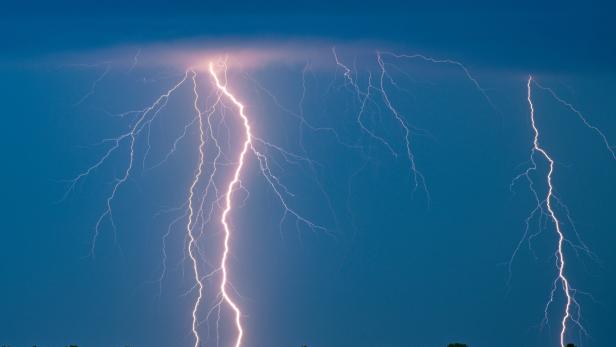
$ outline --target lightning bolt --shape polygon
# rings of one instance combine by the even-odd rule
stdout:
[[[146,169],[151,170],[163,164],[176,152],[179,142],[189,135],[189,129],[196,127],[198,131],[198,152],[195,169],[182,205],[168,211],[184,211],[172,221],[162,239],[162,271],[158,279],[159,285],[167,272],[167,258],[166,243],[173,226],[181,222],[184,239],[184,261],[192,267],[191,280],[195,285],[185,293],[196,291],[191,313],[192,320],[191,329],[194,347],[199,347],[209,338],[200,334],[200,318],[208,323],[211,315],[217,312],[216,329],[217,335],[223,306],[232,312],[234,324],[233,347],[241,347],[245,333],[242,321],[243,316],[238,299],[239,295],[230,278],[229,258],[232,253],[232,244],[237,231],[233,230],[230,220],[241,205],[234,196],[237,190],[249,191],[242,184],[242,177],[246,174],[248,157],[254,158],[260,172],[282,207],[281,227],[286,218],[294,218],[297,225],[302,224],[313,231],[328,231],[326,227],[316,223],[296,210],[291,203],[296,196],[277,175],[277,161],[280,157],[288,163],[307,165],[315,177],[314,161],[309,158],[302,139],[304,128],[314,132],[327,132],[346,148],[364,150],[361,146],[347,142],[332,128],[312,124],[304,116],[303,104],[306,96],[306,75],[309,63],[302,69],[302,91],[298,113],[283,106],[274,95],[256,81],[249,78],[259,90],[269,95],[276,107],[297,119],[300,131],[299,144],[303,152],[296,154],[263,138],[251,131],[251,119],[241,98],[228,88],[227,61],[208,61],[206,71],[214,85],[215,101],[205,98],[205,104],[210,106],[202,110],[198,77],[205,75],[205,71],[190,68],[185,71],[183,78],[145,108],[123,113],[117,116],[131,118],[129,130],[115,137],[100,142],[109,147],[95,163],[69,181],[69,185],[64,197],[74,190],[77,184],[108,161],[114,153],[127,148],[127,164],[123,168],[122,175],[114,180],[111,192],[107,195],[105,209],[96,222],[91,251],[93,255],[103,222],[108,221],[116,234],[112,206],[117,193],[133,173],[137,152],[136,142],[141,134],[146,138],[142,161],[142,171],[150,150],[150,126],[166,106],[172,94],[185,83],[192,82],[192,105],[191,118],[162,160]],[[575,324],[585,331],[579,320],[581,309],[575,297],[576,293],[587,294],[573,288],[567,275],[567,265],[564,247],[569,244],[590,254],[588,247],[578,238],[580,245],[574,245],[564,236],[563,221],[570,224],[577,235],[568,209],[554,191],[555,160],[542,144],[533,101],[533,86],[549,92],[559,103],[575,113],[584,125],[599,135],[613,158],[616,159],[615,151],[605,135],[571,104],[558,96],[552,89],[542,86],[529,76],[527,82],[527,98],[533,135],[530,157],[531,167],[513,179],[512,186],[519,179],[526,178],[537,204],[526,220],[525,234],[515,250],[514,257],[524,239],[532,239],[536,234],[529,235],[529,221],[538,213],[554,226],[557,239],[555,255],[557,273],[545,311],[545,318],[559,288],[567,298],[560,323],[560,346],[564,347],[568,325]],[[371,107],[378,109],[382,106],[401,132],[400,151],[412,177],[414,189],[423,188],[428,200],[430,199],[425,179],[417,164],[413,149],[414,135],[425,131],[414,127],[402,107],[395,105],[395,95],[389,90],[393,87],[403,90],[390,74],[391,59],[418,59],[435,64],[448,64],[460,69],[463,74],[496,111],[491,99],[466,66],[455,60],[433,58],[418,54],[408,55],[377,51],[375,71],[367,71],[366,77],[344,63],[333,47],[332,52],[338,70],[342,69],[344,87],[353,94],[354,103],[359,108],[354,118],[359,131],[387,149],[395,159],[399,153],[386,136],[380,135],[366,119]],[[222,250],[214,265],[208,262],[200,245],[210,228],[222,229]],[[537,193],[531,173],[538,170],[537,161],[540,157],[548,166],[544,177],[547,188],[545,195]],[[241,130],[237,139],[233,138],[231,128],[225,121],[227,111],[239,120]],[[209,293],[209,281],[215,274],[217,280],[213,307],[208,307]],[[218,168],[224,165],[229,167],[230,176],[219,187]],[[238,152],[227,158],[222,148],[231,147],[231,141],[240,145]],[[228,147],[221,146],[218,138],[220,127],[227,130]],[[87,99],[109,71],[109,65],[83,99]],[[220,115],[219,128],[215,128],[214,115]],[[209,162],[210,147],[214,149],[215,157]],[[133,59],[136,65],[139,50]],[[563,218],[556,211],[564,211]],[[508,270],[511,276],[511,261]],[[224,133],[219,139],[225,140]]]
[[[565,341],[570,322],[579,328],[582,333],[589,334],[581,322],[581,306],[576,298],[576,294],[583,294],[595,301],[591,294],[577,289],[572,286],[566,272],[567,266],[565,250],[565,245],[569,245],[575,252],[582,251],[596,261],[596,256],[582,240],[572,219],[569,209],[560,198],[556,195],[553,180],[555,172],[555,161],[548,151],[541,145],[541,133],[536,121],[536,112],[533,100],[533,86],[548,92],[557,102],[576,115],[588,129],[592,130],[601,140],[613,159],[616,159],[614,148],[609,142],[606,135],[599,128],[594,125],[573,105],[562,98],[553,90],[540,84],[531,74],[527,80],[526,86],[530,120],[533,136],[529,167],[514,178],[511,184],[511,190],[517,181],[524,178],[527,182],[536,204],[525,221],[525,230],[521,239],[515,248],[509,263],[509,278],[506,282],[510,283],[512,272],[512,263],[523,242],[527,239],[530,249],[532,239],[541,233],[541,229],[534,233],[530,233],[530,222],[536,215],[540,215],[540,225],[542,220],[549,221],[553,227],[557,238],[555,254],[557,274],[553,282],[549,297],[545,307],[542,325],[547,324],[549,307],[554,303],[556,294],[560,286],[565,299],[562,316],[560,320],[559,342],[561,347],[565,347]],[[547,171],[544,177],[547,188],[545,195],[539,194],[536,188],[536,183],[530,175],[538,170],[537,156],[541,158],[547,163]],[[577,243],[567,238],[563,229],[564,222],[556,211],[557,207],[564,211],[565,219],[576,235]]]
[[[257,149],[256,144],[278,151],[286,160],[298,160],[312,163],[308,158],[289,152],[278,146],[253,135],[251,131],[250,122],[243,103],[227,88],[226,79],[222,80],[217,72],[214,62],[209,62],[208,71],[221,94],[233,104],[241,121],[244,135],[241,150],[237,157],[235,170],[224,194],[224,208],[221,214],[220,221],[224,231],[223,250],[219,265],[219,269],[222,275],[219,288],[222,301],[230,307],[234,314],[234,320],[237,332],[235,339],[234,347],[240,347],[244,334],[241,318],[242,314],[239,306],[233,299],[229,292],[230,285],[228,277],[229,272],[227,262],[229,255],[232,232],[228,219],[234,208],[232,196],[237,187],[241,187],[241,178],[248,153],[252,153],[258,161],[260,172],[275,194],[282,206],[284,211],[280,223],[282,223],[288,214],[294,217],[298,223],[302,223],[312,230],[328,231],[325,227],[313,222],[299,213],[286,201],[285,196],[294,196],[272,171],[269,165],[268,157],[262,152]],[[221,67],[226,78],[227,65],[223,62]]]
[[[534,135],[533,140],[533,146],[531,156],[538,153],[548,162],[548,171],[545,177],[548,188],[545,198],[545,202],[547,213],[552,222],[558,238],[556,254],[557,258],[558,281],[561,283],[563,292],[566,298],[566,303],[564,309],[564,313],[561,320],[560,341],[561,347],[565,347],[565,338],[567,330],[567,322],[571,316],[571,308],[573,295],[570,286],[570,282],[566,275],[565,271],[566,261],[563,249],[565,238],[564,234],[561,228],[561,223],[554,210],[552,205],[554,200],[554,188],[552,179],[554,171],[554,161],[547,151],[540,145],[540,132],[536,124],[535,117],[535,110],[532,97],[532,87],[533,77],[529,76],[527,83],[527,99],[530,111],[530,119]]]
[[[244,110],[244,106],[221,82],[214,68],[213,62],[209,62],[209,72],[215,82],[216,86],[224,96],[228,98],[238,109],[238,114],[242,121],[244,128],[244,140],[241,151],[238,157],[238,163],[225,194],[225,206],[220,221],[224,229],[224,247],[222,257],[220,261],[220,266],[222,273],[222,278],[220,284],[220,291],[224,300],[231,308],[235,315],[235,323],[237,330],[237,336],[234,346],[239,347],[241,344],[244,332],[241,322],[241,313],[240,309],[228,292],[228,277],[227,260],[229,253],[230,247],[231,229],[228,223],[228,216],[233,207],[232,200],[232,194],[235,188],[240,182],[240,176],[244,167],[245,156],[252,143],[252,136],[249,121]],[[198,303],[194,306],[197,307]]]
[[[200,341],[200,337],[197,330],[198,321],[197,314],[202,299],[203,285],[199,272],[198,262],[195,255],[196,241],[193,233],[194,225],[194,212],[193,203],[194,191],[202,174],[204,162],[205,133],[202,113],[198,105],[199,95],[197,89],[196,72],[192,71],[192,75],[194,98],[194,108],[197,114],[199,129],[199,158],[197,167],[193,181],[189,189],[188,204],[188,212],[187,234],[189,238],[188,251],[192,263],[195,281],[198,287],[198,295],[193,307],[192,314],[192,331],[195,338],[195,347],[199,347]]]
[[[91,253],[93,257],[104,220],[108,219],[114,232],[115,240],[116,227],[113,216],[113,203],[121,187],[126,183],[133,172],[137,155],[137,142],[140,136],[145,137],[145,149],[143,153],[143,163],[150,152],[150,126],[167,104],[172,94],[189,80],[192,82],[193,108],[195,115],[189,122],[184,125],[183,131],[173,142],[171,148],[161,160],[147,169],[142,164],[142,169],[151,170],[163,164],[176,152],[178,143],[188,135],[188,129],[196,125],[198,129],[198,155],[195,171],[189,186],[186,200],[181,206],[163,211],[158,214],[180,211],[185,211],[181,215],[172,220],[162,238],[162,270],[155,282],[159,282],[159,291],[162,291],[162,282],[167,272],[167,257],[166,244],[174,225],[186,218],[185,231],[186,245],[184,259],[190,261],[194,285],[187,293],[196,290],[196,298],[193,303],[191,315],[192,319],[191,330],[194,340],[194,346],[199,347],[203,340],[199,331],[201,307],[204,301],[205,281],[220,273],[221,277],[216,302],[208,312],[206,321],[217,308],[218,312],[216,324],[218,333],[221,305],[226,304],[232,309],[237,330],[234,346],[240,347],[244,334],[241,319],[242,313],[231,292],[233,288],[229,280],[228,258],[231,250],[232,230],[229,220],[235,206],[232,194],[239,189],[246,190],[241,181],[247,155],[253,153],[259,164],[259,170],[283,207],[283,212],[280,224],[289,216],[294,217],[298,224],[302,223],[312,230],[328,231],[326,228],[311,221],[292,208],[285,198],[295,196],[281,181],[270,168],[269,159],[265,153],[258,150],[257,146],[279,153],[288,163],[304,162],[312,165],[313,161],[304,156],[292,153],[251,133],[250,123],[243,104],[239,100],[226,86],[226,62],[221,65],[224,72],[224,78],[219,77],[215,64],[210,62],[208,72],[217,91],[215,100],[207,112],[202,111],[199,105],[200,101],[197,70],[190,68],[186,70],[181,80],[161,95],[151,104],[143,109],[125,112],[116,116],[122,117],[129,116],[134,117],[128,131],[112,138],[105,139],[99,144],[111,145],[95,163],[69,181],[62,201],[74,190],[77,184],[89,176],[110,160],[115,153],[127,147],[127,163],[121,176],[115,179],[110,194],[106,197],[105,209],[96,222],[91,244]],[[238,112],[233,112],[241,119],[244,130],[241,150],[234,162],[220,163],[223,153],[214,129],[213,118],[222,97],[229,101]],[[224,203],[219,221],[224,235],[222,254],[218,265],[209,273],[203,274],[201,263],[209,264],[204,258],[199,246],[199,241],[208,226],[217,206],[220,202]],[[236,165],[231,179],[226,185],[227,189],[221,197],[215,179],[219,165]],[[212,141],[216,153],[209,176],[205,178],[206,154],[206,146],[208,139]],[[214,198],[209,207],[204,206],[212,190]],[[220,110],[221,117],[219,126],[224,126],[224,106]],[[202,181],[207,181],[204,190],[200,188]]]

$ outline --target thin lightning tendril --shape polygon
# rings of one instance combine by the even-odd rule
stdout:
[[[195,280],[198,287],[198,295],[193,307],[192,314],[192,331],[195,338],[195,347],[199,347],[200,343],[200,337],[197,331],[197,312],[202,299],[203,285],[202,280],[199,274],[199,269],[197,260],[195,255],[196,241],[193,232],[195,222],[193,204],[194,190],[198,183],[202,173],[204,162],[204,149],[205,143],[204,124],[201,111],[198,104],[199,98],[197,88],[196,73],[192,70],[192,76],[194,96],[194,108],[197,114],[199,127],[199,159],[194,179],[189,189],[188,206],[188,215],[187,234],[189,238],[188,250],[190,258],[192,262]]]
[[[114,145],[95,163],[69,181],[69,185],[62,199],[63,200],[71,193],[79,182],[101,167],[120,146],[126,140],[128,140],[129,152],[129,160],[123,175],[119,178],[116,178],[110,195],[106,199],[106,208],[96,222],[94,234],[92,238],[90,255],[94,256],[97,241],[100,233],[101,223],[108,217],[114,233],[114,240],[116,237],[116,228],[113,217],[112,203],[116,195],[118,190],[128,179],[132,171],[135,158],[135,144],[138,136],[145,126],[149,125],[161,109],[166,103],[171,94],[175,91],[185,82],[188,77],[188,70],[179,82],[158,98],[149,106],[137,112],[140,116],[128,132],[114,138],[102,140],[103,143],[111,142]],[[154,111],[153,117],[148,116]]]
[[[418,170],[415,159],[415,156],[412,150],[411,139],[411,130],[402,116],[393,105],[385,88],[384,81],[386,74],[386,69],[380,52],[377,52],[377,59],[381,72],[379,82],[379,88],[386,106],[391,112],[404,130],[405,135],[404,137],[406,150],[414,182],[414,191],[421,185],[424,189],[427,197],[429,198],[429,195],[423,174]]]
[[[601,139],[614,160],[616,160],[616,154],[615,149],[614,151],[615,146],[611,145],[608,140],[606,135],[597,127],[589,122],[587,118],[577,109],[570,103],[561,98],[554,90],[548,87],[545,87],[539,83],[535,80],[533,80],[532,83],[541,89],[548,91],[552,95],[554,99],[574,113],[575,113],[585,126],[595,132]]]

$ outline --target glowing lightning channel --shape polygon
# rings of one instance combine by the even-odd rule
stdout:
[[[532,76],[529,76],[527,83],[527,99],[530,110],[530,119],[534,134],[532,152],[541,154],[547,161],[549,165],[549,169],[546,176],[546,181],[548,189],[545,201],[547,212],[554,225],[558,237],[557,252],[556,251],[557,258],[558,280],[561,282],[566,299],[564,314],[561,321],[560,342],[561,347],[566,347],[564,342],[567,326],[567,322],[571,316],[570,310],[573,300],[573,296],[569,281],[565,274],[565,261],[563,249],[564,242],[566,241],[563,233],[561,229],[561,224],[552,207],[552,201],[554,197],[553,190],[552,176],[554,172],[554,161],[543,147],[539,143],[539,138],[540,134],[537,126],[535,122],[535,111],[532,99],[532,91],[531,84],[534,82]]]
[[[188,211],[187,234],[189,239],[188,250],[189,256],[192,262],[195,280],[198,288],[198,296],[194,304],[192,312],[192,332],[195,338],[195,347],[199,347],[200,341],[200,337],[197,331],[198,320],[197,319],[197,312],[202,299],[203,285],[199,272],[197,261],[194,250],[197,246],[195,237],[193,233],[194,225],[194,214],[193,203],[194,191],[201,177],[204,161],[205,131],[204,133],[202,113],[199,108],[198,103],[199,98],[198,95],[196,77],[198,73],[191,71],[192,75],[194,98],[194,108],[197,114],[199,129],[199,159],[194,178],[189,190],[188,203]]]
[[[304,224],[312,230],[328,231],[297,212],[287,201],[296,197],[270,167],[276,163],[275,157],[269,157],[270,150],[277,153],[290,164],[306,163],[314,173],[315,162],[308,158],[300,136],[300,144],[305,155],[294,154],[252,132],[244,104],[227,88],[227,63],[216,64],[210,61],[208,71],[215,85],[216,102],[208,110],[199,108],[198,72],[191,68],[186,70],[182,79],[148,106],[140,110],[125,112],[119,116],[136,116],[127,131],[114,138],[105,139],[101,143],[111,146],[95,163],[70,181],[65,196],[71,192],[79,182],[106,163],[112,154],[127,146],[127,162],[121,177],[114,179],[112,191],[106,198],[106,208],[97,221],[91,250],[93,256],[101,225],[107,218],[115,233],[112,205],[118,191],[132,174],[134,163],[139,153],[137,143],[139,136],[145,133],[146,147],[142,158],[144,164],[150,150],[150,126],[157,116],[166,106],[172,94],[190,78],[192,82],[194,116],[184,129],[164,158],[149,169],[162,165],[176,150],[178,142],[187,136],[189,128],[196,124],[199,128],[199,141],[197,162],[185,202],[177,210],[184,210],[183,214],[172,221],[163,237],[163,268],[159,282],[166,273],[166,239],[175,223],[187,218],[185,228],[184,261],[188,253],[194,276],[194,285],[187,293],[196,289],[198,293],[192,308],[192,332],[195,347],[200,347],[203,340],[199,332],[201,306],[208,300],[203,291],[214,274],[221,274],[215,305],[207,313],[205,320],[208,324],[210,315],[217,312],[216,334],[217,345],[222,304],[228,305],[232,311],[237,331],[233,346],[241,347],[244,335],[241,309],[234,299],[238,295],[229,279],[228,262],[232,232],[229,219],[238,202],[234,203],[232,194],[238,189],[245,190],[241,178],[244,173],[246,157],[253,153],[258,163],[258,168],[280,202],[284,210],[280,226],[288,215],[296,219],[296,224]],[[553,223],[558,240],[555,252],[557,274],[545,312],[546,317],[560,285],[566,298],[560,333],[560,347],[564,347],[568,325],[575,324],[585,332],[579,321],[581,308],[576,299],[577,294],[586,294],[572,287],[566,275],[564,247],[569,244],[576,248],[565,236],[562,229],[568,221],[576,231],[567,208],[555,193],[552,180],[556,163],[540,143],[540,132],[536,123],[532,92],[532,85],[549,92],[559,102],[578,115],[585,125],[599,135],[614,159],[616,147],[611,146],[606,136],[570,104],[562,99],[552,90],[539,84],[529,75],[527,83],[527,97],[533,134],[533,144],[530,155],[532,166],[514,179],[526,178],[538,204],[526,220],[525,240],[528,233],[530,219],[537,213]],[[351,69],[338,58],[336,51],[332,49],[337,67],[344,69],[345,86],[353,92],[359,107],[356,120],[362,131],[388,148],[394,157],[398,155],[389,142],[368,128],[362,120],[368,103],[383,104],[403,131],[406,154],[415,189],[422,187],[429,198],[425,180],[417,165],[413,149],[413,136],[419,132],[398,108],[388,92],[389,85],[401,89],[387,71],[386,57],[401,59],[418,59],[437,64],[447,64],[459,67],[492,107],[496,109],[485,91],[465,66],[454,60],[432,58],[418,54],[406,55],[376,51],[377,73],[368,72],[366,89],[360,87],[360,78],[355,68]],[[218,160],[225,157],[214,131],[212,119],[222,98],[229,100],[243,128],[244,135],[237,141],[242,146],[236,160],[222,163]],[[212,216],[219,213],[223,233],[223,250],[217,265],[209,274],[205,274],[205,268],[210,265],[203,256],[199,243]],[[255,81],[255,85],[269,96],[280,109],[298,119],[301,132],[304,126],[310,130],[332,132],[339,142],[349,148],[362,148],[343,142],[334,129],[314,126],[304,118],[303,104],[306,91],[305,74],[309,64],[302,71],[302,94],[298,113],[285,108],[272,93]],[[549,165],[545,177],[548,190],[544,197],[536,191],[530,173],[537,170],[536,160],[541,155]],[[235,166],[231,179],[226,182],[226,191],[219,190],[215,178],[219,164]],[[210,138],[217,152],[208,176],[206,156]],[[97,83],[106,75],[107,70],[95,81],[90,92],[84,99],[93,93]],[[204,209],[211,188],[215,199]],[[226,107],[221,105],[221,125],[227,126],[224,122]],[[563,223],[554,211],[563,207]],[[581,249],[590,253],[582,242]]]
[[[227,291],[228,273],[226,265],[229,252],[229,244],[231,233],[227,218],[232,209],[232,194],[236,185],[240,184],[240,177],[244,164],[244,160],[249,148],[252,144],[252,138],[249,121],[244,112],[244,106],[221,82],[214,69],[214,65],[211,61],[209,64],[209,71],[215,82],[216,86],[238,109],[238,113],[243,123],[245,131],[245,139],[238,159],[238,163],[232,179],[229,183],[225,197],[225,208],[221,216],[221,223],[224,229],[224,248],[220,264],[222,275],[222,279],[220,285],[220,289],[224,301],[231,307],[235,314],[235,322],[238,332],[236,340],[235,347],[240,347],[243,335],[243,329],[241,323],[241,312],[238,306],[229,295]]]

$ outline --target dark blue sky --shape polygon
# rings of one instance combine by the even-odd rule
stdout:
[[[96,161],[102,150],[90,144],[127,130],[126,121],[108,115],[144,106],[176,81],[184,66],[157,68],[114,64],[87,100],[76,105],[106,68],[61,65],[58,57],[100,50],[100,57],[84,56],[84,65],[108,60],[107,49],[123,45],[133,52],[150,44],[188,39],[192,42],[235,41],[324,42],[326,46],[366,40],[376,46],[463,60],[499,109],[495,111],[457,68],[414,61],[389,61],[400,90],[390,86],[392,100],[412,125],[428,133],[413,137],[414,152],[430,193],[430,203],[420,190],[414,194],[405,158],[393,158],[383,146],[362,134],[354,120],[358,104],[343,84],[342,70],[335,70],[329,49],[321,51],[331,64],[309,76],[303,114],[313,123],[337,129],[341,140],[361,144],[362,150],[348,149],[327,132],[304,133],[308,155],[320,163],[316,175],[306,168],[281,163],[279,175],[296,195],[293,206],[336,234],[316,233],[287,220],[280,231],[281,206],[258,173],[256,160],[250,160],[243,180],[251,195],[235,212],[231,276],[245,314],[246,346],[376,347],[441,346],[458,340],[476,347],[505,346],[556,346],[561,297],[549,311],[550,326],[539,329],[554,273],[554,237],[549,224],[528,250],[525,243],[514,262],[512,280],[508,289],[506,264],[524,230],[524,220],[534,205],[525,183],[509,190],[510,181],[527,165],[532,137],[526,101],[526,76],[530,73],[576,106],[611,139],[616,139],[614,26],[610,17],[614,7],[601,3],[476,2],[471,4],[312,2],[295,3],[134,1],[129,3],[60,1],[52,4],[6,4],[0,16],[0,61],[3,125],[2,215],[0,227],[0,344],[54,346],[77,343],[81,346],[191,346],[190,311],[194,293],[183,295],[191,287],[189,265],[181,262],[183,239],[180,228],[168,242],[170,270],[161,287],[152,281],[161,271],[161,238],[174,214],[155,217],[159,210],[182,204],[195,165],[195,139],[191,136],[168,164],[156,170],[135,172],[114,201],[117,241],[106,224],[94,259],[87,257],[94,227],[114,178],[121,174],[127,158],[119,155],[77,187],[67,200],[59,203],[68,179]],[[583,346],[608,346],[612,340],[616,270],[614,204],[616,164],[599,138],[546,92],[537,89],[535,102],[544,144],[557,160],[555,183],[560,198],[567,204],[578,231],[600,261],[568,249],[568,272],[576,289],[591,293],[596,301],[580,295],[587,338],[571,325],[569,339]],[[230,86],[243,96],[255,118],[256,134],[298,152],[298,124],[242,74],[231,74]],[[171,100],[152,131],[152,163],[159,159],[192,113],[190,89],[185,86]],[[274,64],[248,73],[278,96],[283,106],[298,112],[303,64]],[[403,151],[403,137],[380,100],[370,109],[371,126],[392,141],[394,149]],[[341,47],[341,58],[356,66],[365,85],[368,71],[378,72],[374,56],[359,56]],[[215,252],[218,240],[215,236],[202,247]],[[230,322],[223,319],[223,332],[230,333]]]
[[[506,2],[476,1],[469,4],[440,2],[436,4],[417,2],[381,1],[377,3],[345,1],[263,2],[244,1],[236,2],[184,1],[179,4],[174,1],[134,1],[127,3],[110,1],[102,2],[62,1],[35,5],[21,3],[5,5],[2,15],[2,39],[5,49],[3,55],[25,57],[36,54],[128,43],[138,43],[192,37],[249,37],[259,39],[265,37],[309,36],[336,39],[375,39],[401,42],[430,51],[438,51],[488,65],[521,66],[527,69],[587,69],[593,67],[612,68],[616,53],[610,42],[615,33],[610,15],[614,8],[607,2],[595,1],[581,3],[576,1],[510,1]]]

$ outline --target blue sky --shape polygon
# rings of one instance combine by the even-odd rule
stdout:
[[[196,142],[193,131],[170,162],[154,170],[137,170],[114,200],[117,239],[107,223],[102,230],[95,257],[89,257],[93,231],[114,178],[121,174],[127,158],[119,153],[60,203],[68,179],[89,166],[104,152],[92,143],[125,131],[130,122],[108,115],[146,106],[181,77],[185,66],[126,66],[140,48],[147,60],[147,46],[185,40],[206,46],[222,41],[259,43],[263,40],[309,45],[317,40],[324,45],[315,50],[327,63],[310,71],[302,110],[311,123],[336,129],[338,138],[326,132],[303,131],[307,156],[319,163],[315,172],[306,167],[281,163],[278,174],[295,194],[293,206],[329,230],[316,232],[287,219],[279,226],[284,210],[260,174],[255,159],[249,160],[243,182],[250,194],[235,196],[240,204],[233,216],[232,282],[243,311],[247,346],[399,347],[406,346],[442,346],[457,340],[475,346],[556,346],[562,299],[559,295],[548,314],[550,325],[539,329],[555,272],[553,231],[548,224],[528,249],[525,242],[513,263],[510,286],[506,264],[524,231],[524,221],[534,203],[524,182],[510,190],[510,181],[527,166],[532,138],[526,96],[526,79],[529,72],[579,109],[611,139],[616,138],[614,111],[614,28],[608,16],[614,9],[602,3],[508,3],[476,2],[472,5],[327,2],[307,3],[187,3],[143,2],[94,4],[64,1],[54,4],[8,5],[0,23],[3,120],[3,198],[0,234],[0,344],[52,346],[76,343],[82,346],[191,346],[190,312],[194,297],[188,264],[182,261],[183,239],[180,227],[168,241],[170,271],[160,285],[154,281],[161,271],[161,238],[176,215],[156,213],[182,204],[195,164]],[[616,165],[599,137],[545,91],[536,90],[537,117],[544,145],[556,159],[555,187],[566,204],[581,236],[599,260],[567,248],[568,273],[576,288],[594,296],[579,295],[587,337],[571,324],[568,339],[582,346],[607,346],[612,339],[611,322],[616,309],[616,266],[613,211]],[[356,99],[343,85],[343,71],[336,69],[329,46],[339,45],[340,57],[357,68],[360,84],[365,85],[368,72],[379,73],[372,47],[460,60],[469,68],[496,106],[495,110],[458,67],[392,59],[387,61],[398,86],[388,85],[392,101],[414,128],[413,151],[431,197],[413,189],[408,162],[356,128]],[[264,68],[230,73],[230,86],[246,101],[258,135],[295,152],[301,151],[297,120],[278,106],[252,82],[253,78],[269,89],[284,107],[299,113],[304,62],[276,61]],[[191,115],[191,89],[183,85],[152,128],[152,154],[145,167],[159,161]],[[404,153],[403,134],[377,96],[367,116],[374,131],[388,139],[396,152]],[[88,65],[113,60],[91,96],[80,102],[108,65],[80,66],[62,64],[63,57]],[[221,240],[215,236],[201,241],[215,260]],[[228,344],[232,325],[223,312],[222,342]],[[344,46],[349,42],[371,42],[362,55]],[[205,92],[212,86],[203,72],[199,80]],[[222,138],[231,142],[239,135],[232,130]],[[125,46],[121,60],[111,48]],[[340,142],[359,145],[351,149]]]

